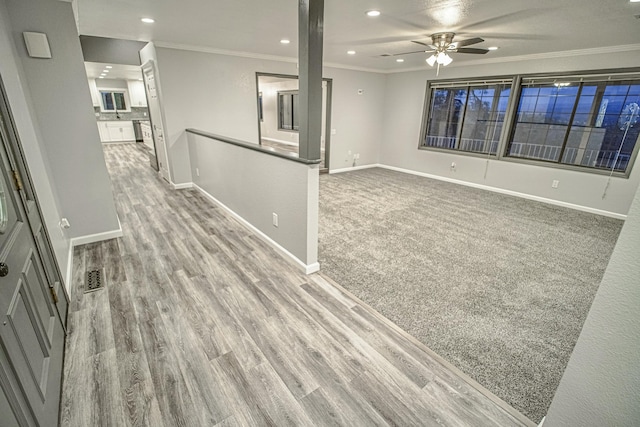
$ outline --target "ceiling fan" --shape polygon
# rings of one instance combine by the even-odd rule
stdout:
[[[398,56],[416,53],[433,53],[426,61],[430,66],[438,65],[438,74],[440,65],[447,66],[454,60],[449,55],[449,53],[482,54],[486,54],[490,50],[483,48],[474,48],[464,47],[484,42],[484,39],[477,37],[454,42],[455,33],[451,32],[444,32],[440,33],[435,33],[431,35],[432,40],[432,44],[428,44],[418,41],[411,41],[414,43],[428,47],[431,50],[424,50],[400,53],[398,54],[384,54],[380,56]]]

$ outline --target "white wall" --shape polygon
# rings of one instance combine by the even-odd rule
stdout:
[[[260,91],[262,92],[263,108],[263,120],[260,124],[262,138],[270,138],[280,142],[298,144],[299,140],[299,133],[294,131],[278,130],[278,92],[296,90],[298,90],[298,79],[288,79],[283,81],[267,83],[260,82]]]
[[[504,161],[490,160],[486,180],[484,176],[487,159],[445,152],[417,150],[421,125],[426,87],[428,79],[435,79],[435,71],[430,68],[424,71],[408,72],[388,75],[385,101],[384,130],[380,153],[380,163],[387,165],[512,191],[568,203],[617,214],[626,215],[631,201],[640,180],[640,165],[636,165],[630,178],[613,178],[606,199],[601,199],[608,177],[587,172],[579,172],[555,168]],[[441,69],[440,79],[467,78],[545,72],[579,71],[601,69],[614,64],[618,67],[640,66],[640,56],[626,53],[592,56],[578,56],[565,58],[477,65],[456,65],[455,59],[451,66]],[[552,180],[560,180],[559,188],[551,189]],[[457,166],[455,173],[450,167],[453,161]]]
[[[319,165],[308,165],[240,147],[202,136],[187,133],[194,183],[294,256],[298,265],[306,270],[317,268],[318,199]],[[272,224],[272,213],[278,214],[278,228]],[[195,171],[199,168],[199,176]]]
[[[636,426],[640,424],[640,316],[637,311],[640,306],[640,256],[640,189],[634,200],[583,328],[555,395],[544,423],[544,427],[563,426]]]
[[[258,143],[258,132],[256,72],[297,75],[296,63],[256,59],[174,49],[155,46],[155,57],[158,67],[158,82],[164,107],[165,122],[172,176],[175,183],[191,182],[185,128],[194,128],[251,143]],[[360,164],[378,163],[382,128],[385,85],[385,76],[381,74],[330,68],[325,68],[323,78],[333,78],[332,128],[337,132],[331,136],[331,168],[339,168],[351,165],[352,158],[347,158],[347,152],[360,153]],[[155,58],[151,49],[143,49],[141,56],[143,62]],[[358,89],[363,89],[363,94],[358,96]]]
[[[120,230],[95,118],[71,4],[64,2],[44,0],[8,0],[7,4],[17,55],[22,64],[24,72],[24,82],[29,88],[34,112],[33,119],[39,129],[42,142],[42,155],[48,159],[51,182],[57,195],[61,215],[69,219],[71,225],[67,237],[76,238],[105,233],[115,233]],[[28,57],[21,35],[22,31],[37,31],[47,33],[53,59],[41,59]]]

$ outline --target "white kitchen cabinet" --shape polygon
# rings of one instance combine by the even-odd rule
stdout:
[[[103,121],[98,123],[101,141],[104,142],[112,142],[135,141],[135,134],[133,124],[131,121]]]
[[[143,81],[128,80],[127,82],[130,101],[132,107],[147,107],[147,103],[144,85]]]

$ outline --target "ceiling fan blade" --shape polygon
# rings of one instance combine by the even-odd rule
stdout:
[[[457,47],[460,47],[467,46],[483,42],[485,40],[479,37],[475,37],[475,38],[457,41],[454,42]]]
[[[410,54],[419,53],[430,53],[430,51],[422,50],[418,51],[407,52],[394,54],[385,54],[379,55],[385,57],[394,56],[398,56]]]
[[[472,54],[485,54],[490,51],[488,49],[476,48],[459,48],[453,51],[459,53]]]
[[[412,42],[417,44],[429,47],[431,49],[436,50],[436,48],[435,46],[431,44],[427,44],[419,41],[413,41],[412,39]]]

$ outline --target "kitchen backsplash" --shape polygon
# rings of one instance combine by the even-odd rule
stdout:
[[[99,107],[94,107],[96,115],[96,120],[101,121],[108,121],[123,120],[127,121],[132,120],[149,120],[148,107],[131,107],[131,112],[120,112],[116,113],[121,117],[118,119],[115,112],[101,112]]]

